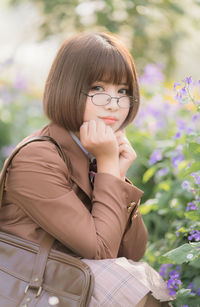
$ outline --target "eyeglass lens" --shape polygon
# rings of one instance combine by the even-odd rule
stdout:
[[[101,93],[103,94],[97,94],[93,95],[92,99],[94,104],[97,105],[102,106],[100,105],[105,105],[109,103],[110,103],[111,99],[114,99],[112,98],[107,94],[105,94]],[[131,104],[130,97],[127,96],[123,96],[118,98],[114,98],[116,100],[117,100],[119,106],[123,108],[129,108]]]

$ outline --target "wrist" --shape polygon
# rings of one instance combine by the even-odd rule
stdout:
[[[110,159],[101,158],[97,159],[97,169],[98,173],[108,173],[115,176],[119,178],[121,178],[120,173],[119,167],[119,163],[118,159],[113,158],[111,159]]]

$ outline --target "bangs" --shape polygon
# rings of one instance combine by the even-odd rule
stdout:
[[[93,54],[95,58],[95,64],[93,61],[93,65],[90,66],[89,75],[88,82],[89,80],[90,85],[96,81],[103,81],[108,83],[117,84],[127,84],[129,89],[130,93],[132,92],[133,76],[130,65],[124,57],[119,52],[116,48],[105,48],[100,52],[98,49],[95,55]]]

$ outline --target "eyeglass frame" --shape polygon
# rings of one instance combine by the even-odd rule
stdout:
[[[80,92],[85,95],[86,95],[86,96],[91,98],[92,103],[97,106],[104,106],[109,104],[113,98],[116,99],[117,99],[117,103],[120,108],[125,109],[132,108],[134,104],[134,102],[137,102],[137,99],[132,96],[124,95],[120,97],[114,97],[110,95],[107,93],[96,93],[92,95],[90,95],[82,91]],[[98,105],[93,102],[93,97],[96,95],[102,95],[100,94],[105,94],[109,96],[110,97],[110,101],[107,103],[102,105]],[[119,99],[124,97],[127,97],[132,99],[132,101],[130,101],[130,106],[128,107],[121,107],[119,104]]]

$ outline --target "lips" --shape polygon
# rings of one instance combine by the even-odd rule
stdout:
[[[113,124],[118,120],[114,117],[101,117],[102,121],[103,120],[108,124]]]

